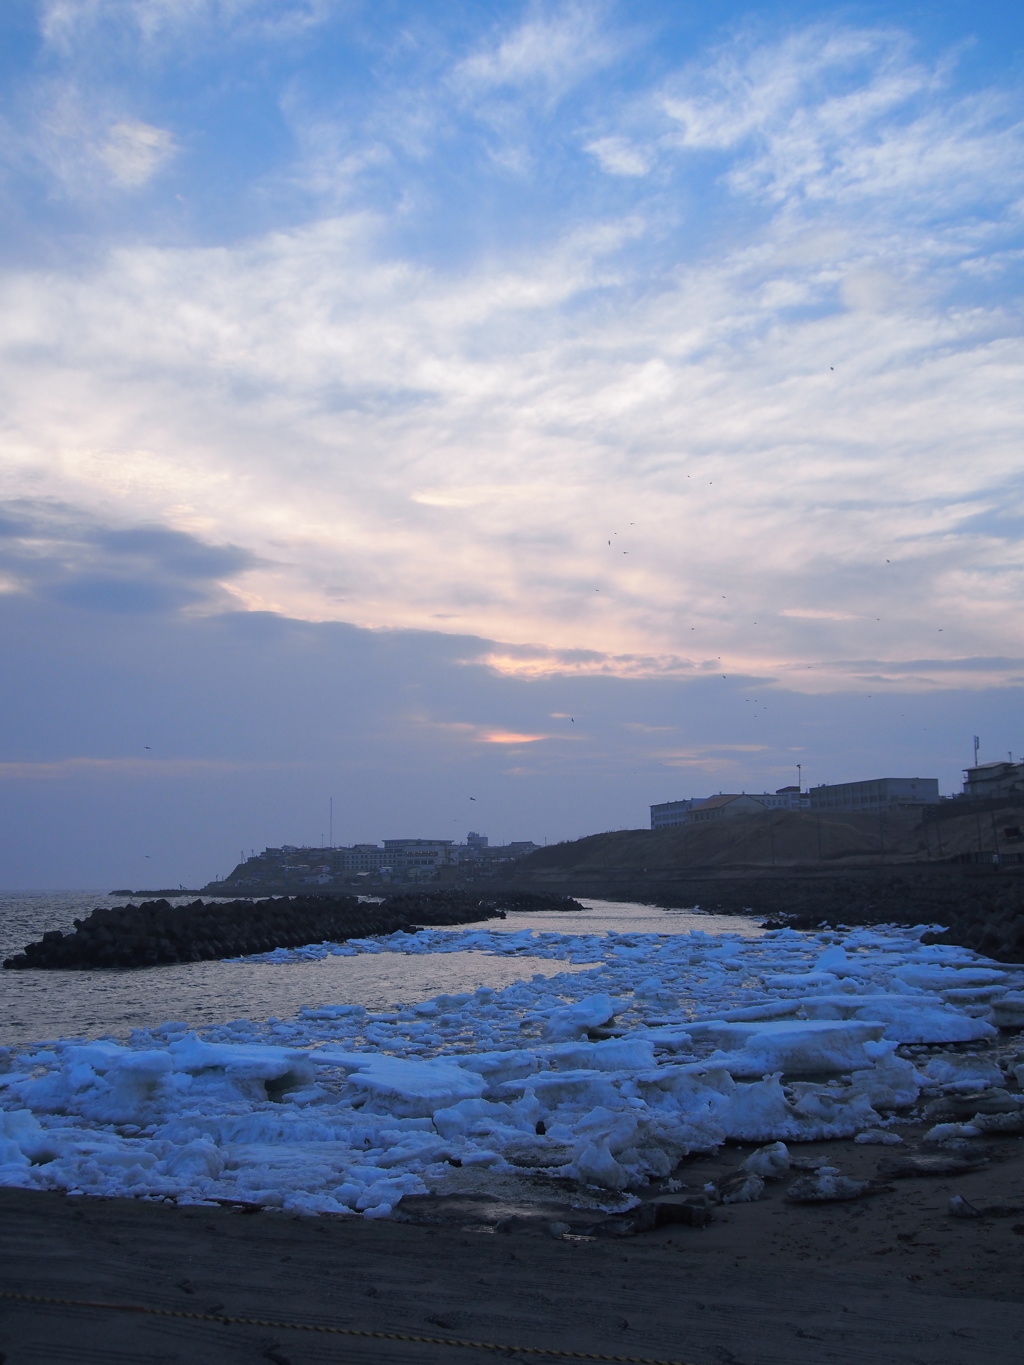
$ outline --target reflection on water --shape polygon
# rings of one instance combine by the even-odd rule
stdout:
[[[470,952],[423,955],[389,953],[280,964],[216,961],[128,970],[0,972],[0,1044],[70,1036],[125,1035],[133,1027],[152,1026],[173,1018],[198,1027],[243,1017],[256,1020],[293,1015],[301,1006],[343,1002],[379,1009],[485,985],[501,988],[529,976],[579,970],[568,963],[520,955],[511,958]],[[587,900],[581,913],[517,913],[473,927],[509,932],[527,930],[579,934],[629,933],[728,932],[759,937],[757,922],[743,917],[661,909],[634,903]],[[95,905],[119,903],[96,893],[42,893],[0,895],[0,956],[7,957],[48,929],[71,929],[75,917],[84,917]]]

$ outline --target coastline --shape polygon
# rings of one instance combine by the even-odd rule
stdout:
[[[945,1209],[952,1188],[978,1201],[1024,1191],[1024,1139],[1001,1142],[1004,1159],[967,1176],[900,1182],[897,1192],[847,1204],[801,1206],[784,1203],[779,1185],[758,1203],[724,1207],[709,1228],[665,1227],[625,1240],[556,1239],[542,1225],[506,1218],[501,1232],[450,1208],[448,1221],[433,1223],[243,1213],[226,1209],[0,1189],[0,1263],[5,1290],[21,1293],[360,1330],[712,1365],[878,1365],[977,1365],[1016,1365],[1024,1322],[1017,1271],[1021,1241],[1015,1218],[951,1219]],[[494,1360],[497,1353],[411,1341],[383,1341],[75,1307],[41,1306],[0,1301],[0,1346],[9,1361],[111,1360],[141,1362],[180,1360],[222,1365],[265,1359],[285,1365],[332,1361],[417,1363]],[[880,1150],[830,1142],[826,1154],[845,1168],[876,1161]],[[688,1168],[694,1180],[738,1163],[744,1153],[732,1148]]]
[[[1024,1133],[994,1130],[936,1147],[930,1112],[893,1114],[884,1127],[904,1144],[789,1138],[793,1172],[769,1182],[757,1202],[714,1206],[709,1227],[670,1224],[643,1231],[634,1210],[609,1219],[585,1204],[585,1188],[543,1169],[490,1175],[459,1160],[432,1194],[405,1196],[390,1217],[365,1218],[256,1208],[242,1197],[232,1203],[186,1204],[183,1196],[131,1198],[0,1188],[0,1276],[6,1291],[50,1298],[145,1306],[164,1314],[213,1314],[431,1338],[466,1338],[522,1347],[704,1365],[843,1364],[969,1365],[1017,1361],[1024,1320],[1018,1269],[1024,1231]],[[242,1362],[484,1360],[495,1354],[419,1341],[391,1342],[87,1307],[0,1301],[0,1352],[9,1362]],[[769,954],[759,971],[772,990],[794,989],[805,977],[770,976],[785,967],[777,954],[796,951],[809,984],[822,961],[855,974],[858,952],[885,975],[888,939],[848,942],[854,961],[830,941],[768,935],[744,941],[728,934],[728,956]],[[642,1207],[657,1197],[700,1200],[706,1187],[735,1173],[757,1143],[727,1138],[713,1155],[687,1155],[670,1177],[637,1184]],[[785,1194],[801,1171],[824,1163],[855,1179],[879,1179],[884,1188],[848,1202],[799,1204]],[[925,1152],[956,1157],[965,1143],[983,1158],[972,1170],[888,1181],[881,1168],[886,1159]],[[615,989],[651,970],[636,934],[618,934],[622,976],[604,984]],[[702,934],[678,939],[679,969],[690,980],[694,950],[717,961],[727,943]],[[971,1061],[976,1045],[948,1044],[909,1052],[922,1069],[936,1059]],[[1005,1036],[979,1047],[989,1061],[1001,1061],[1011,1088],[1016,1039]],[[965,1219],[950,1216],[949,1199],[958,1193],[981,1209],[1003,1205],[1005,1213]],[[510,1017],[519,1049],[528,1037]],[[900,989],[893,998],[905,1004],[919,998]],[[607,1047],[591,1038],[570,1047]],[[727,981],[729,962],[714,968]]]

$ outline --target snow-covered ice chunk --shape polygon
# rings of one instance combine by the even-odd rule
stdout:
[[[795,1182],[786,1192],[788,1198],[795,1202],[818,1202],[841,1201],[859,1198],[868,1191],[871,1182],[852,1179],[842,1174],[836,1167],[822,1166],[812,1175],[803,1177]]]
[[[803,1009],[809,1018],[879,1020],[885,1024],[883,1036],[896,1042],[921,1044],[975,1041],[995,1036],[997,1030],[984,1019],[971,1017],[962,1011],[948,1006],[937,997],[874,995],[837,995],[807,999],[803,1003]]]
[[[431,1116],[436,1110],[447,1108],[463,1100],[481,1097],[487,1085],[481,1075],[449,1061],[400,1058],[377,1054],[367,1054],[363,1065],[347,1077],[348,1088],[365,1092],[386,1106],[389,1111],[404,1117]]]
[[[963,1089],[969,1091],[980,1090],[992,1086],[1003,1086],[1004,1078],[1000,1067],[993,1059],[981,1057],[973,1054],[947,1053],[931,1057],[923,1069],[927,1078],[948,1090]]]
[[[1005,992],[999,999],[992,1000],[991,1009],[992,1023],[999,1028],[1024,1028],[1024,991]]]
[[[866,969],[865,965],[852,959],[843,946],[837,944],[829,947],[822,952],[815,963],[814,970],[820,972],[828,972],[840,978],[850,976],[854,977],[866,974]]]
[[[760,1023],[695,1023],[689,1026],[695,1043],[705,1042],[740,1049],[713,1058],[736,1076],[759,1076],[766,1072],[781,1071],[794,1075],[844,1071],[864,1066],[869,1059],[863,1045],[883,1038],[884,1025],[878,1022],[855,1020],[832,1021],[788,1019],[780,1022]]]
[[[543,1055],[552,1067],[559,1070],[580,1069],[593,1069],[605,1071],[621,1071],[640,1070],[652,1067],[655,1063],[654,1043],[642,1039],[623,1038],[605,1040],[594,1043],[587,1042],[558,1044]]]
[[[779,1179],[790,1170],[790,1155],[785,1142],[778,1141],[759,1148],[744,1161],[743,1168],[765,1179]]]
[[[808,971],[800,973],[770,973],[764,976],[764,984],[771,989],[806,991],[839,986],[840,977],[831,972],[817,971]]]
[[[908,984],[927,990],[941,990],[947,988],[1007,984],[1007,974],[1014,969],[985,966],[963,966],[923,965],[910,963],[903,965],[897,965],[893,973],[894,977]]]
[[[607,1024],[623,1008],[624,1002],[612,999],[609,994],[595,994],[553,1011],[545,1027],[545,1036],[552,1040],[569,1040],[582,1038],[591,1029]]]

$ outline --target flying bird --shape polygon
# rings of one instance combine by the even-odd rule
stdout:
[[[468,798],[472,801],[476,801],[476,798],[471,796],[471,797]]]

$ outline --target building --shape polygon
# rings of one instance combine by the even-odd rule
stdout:
[[[516,860],[526,856],[539,848],[533,841],[513,841],[505,845],[490,846],[486,836],[471,833],[468,837],[465,845],[459,845],[452,849],[453,861],[478,871],[485,871],[497,864]]]
[[[413,839],[385,839],[383,843],[388,865],[396,871],[412,878],[430,874],[442,867],[452,865],[456,860],[453,840]]]
[[[692,823],[700,823],[701,819],[718,818],[709,814],[698,819],[692,814],[701,809],[720,809],[724,812],[725,806],[709,807],[709,801],[717,801],[719,798],[692,798],[687,800],[650,805],[651,829],[656,830]],[[756,801],[762,810],[795,810],[808,809],[809,797],[794,785],[779,789],[774,793],[739,794],[746,801]],[[728,814],[756,813],[755,808],[747,803],[737,807],[729,806]],[[736,794],[731,794],[728,801],[738,800]]]
[[[699,824],[738,815],[764,813],[765,808],[759,798],[745,794],[719,794],[694,805],[688,814],[686,824]]]
[[[1024,795],[1024,763],[1016,763],[1004,761],[995,761],[965,769],[964,794],[971,799],[985,799]]]
[[[834,784],[822,784],[809,790],[809,806],[811,810],[850,813],[876,812],[885,810],[914,808],[938,803],[940,799],[938,778],[881,778],[863,781]]]
[[[368,873],[375,872],[389,863],[389,853],[375,844],[357,844],[350,847],[343,847],[332,850],[332,856],[337,870],[346,873]]]
[[[656,830],[685,824],[690,810],[705,798],[692,798],[687,800],[674,801],[651,805],[650,810],[651,829]]]
[[[773,793],[756,793],[752,794],[767,810],[804,810],[809,808],[809,798],[807,793],[802,792],[798,786],[792,785],[777,790]]]

